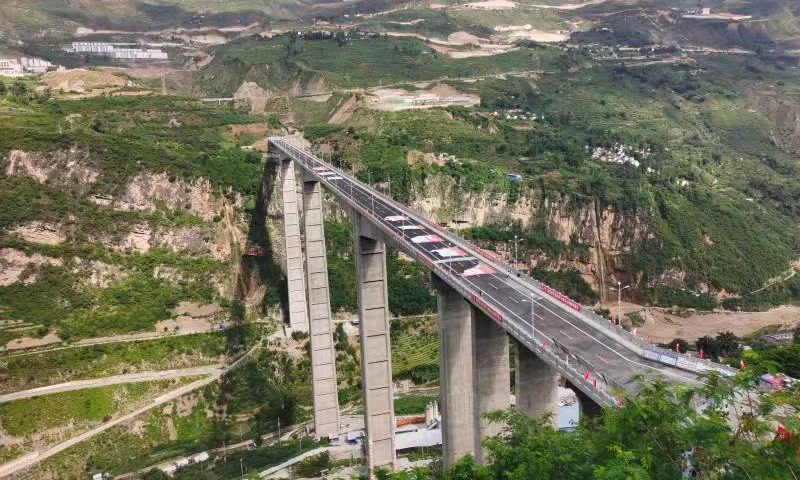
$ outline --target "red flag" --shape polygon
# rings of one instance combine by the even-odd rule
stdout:
[[[680,344],[678,343],[675,344],[675,349],[676,353],[680,353]]]
[[[777,429],[777,438],[781,440],[788,440],[790,439],[790,435],[787,430],[786,428],[781,425],[779,425]]]
[[[617,396],[615,396],[615,402],[617,406],[621,406],[622,405],[622,401],[621,397]]]
[[[701,349],[699,351],[699,355],[700,359],[704,359],[705,358],[704,351],[705,350]]]
[[[586,369],[584,376],[584,380],[587,381],[588,381],[590,377],[590,373],[589,369]]]
[[[745,363],[743,359],[741,360],[740,361],[739,368],[740,370],[744,370],[745,368]]]
[[[596,375],[593,379],[593,386],[596,390],[597,386],[597,379]]]

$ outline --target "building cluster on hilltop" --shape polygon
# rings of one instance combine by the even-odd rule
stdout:
[[[640,167],[640,161],[635,158],[629,153],[629,147],[621,144],[614,144],[611,148],[599,147],[594,148],[592,154],[592,158],[605,162],[625,164],[630,164],[636,167]],[[641,157],[647,157],[650,153],[650,149],[645,150],[639,150],[632,153],[636,153]]]
[[[51,63],[43,59],[24,57],[18,58],[0,58],[0,76],[11,77],[19,77],[34,74],[40,74],[55,70],[63,70],[63,67]]]

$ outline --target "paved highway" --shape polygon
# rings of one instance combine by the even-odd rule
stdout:
[[[395,245],[427,265],[447,283],[458,290],[471,302],[504,327],[510,334],[549,361],[582,390],[596,400],[608,405],[614,403],[613,387],[633,392],[638,384],[632,379],[638,375],[661,378],[670,382],[701,385],[699,374],[642,357],[642,350],[622,336],[603,328],[563,303],[546,294],[532,283],[517,278],[518,273],[486,257],[485,252],[422,217],[408,208],[378,193],[366,185],[299,148],[286,139],[270,137],[270,143],[295,160],[306,171],[315,177],[346,204],[357,209],[379,227]],[[566,361],[559,363],[557,355]]]

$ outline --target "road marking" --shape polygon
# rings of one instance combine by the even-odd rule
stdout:
[[[574,338],[562,330],[559,330],[560,333],[570,339]]]
[[[518,304],[519,304],[519,301],[517,300],[513,297],[509,297],[510,300]]]
[[[596,357],[602,361],[607,364],[610,363],[607,360],[600,356],[596,354],[595,355]]]
[[[490,283],[488,284],[494,288],[494,289],[498,289],[499,288],[492,283]]]

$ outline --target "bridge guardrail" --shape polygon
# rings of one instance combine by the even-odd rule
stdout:
[[[580,305],[546,284],[526,275],[519,275],[516,279],[530,284],[535,288],[548,294],[561,301],[553,292],[571,301],[567,305],[582,314],[583,318],[590,320],[595,325],[608,332],[623,338],[639,349],[633,351],[640,356],[664,364],[701,374],[711,371],[716,371],[727,376],[736,375],[736,370],[726,366],[688,356],[684,354],[677,354],[650,344],[620,326],[614,325],[607,319],[596,314],[591,308],[582,305],[579,311],[573,305]],[[494,256],[487,256],[482,249],[467,242],[446,229],[420,215],[378,191],[371,189],[370,194],[378,196],[383,201],[409,214],[415,221],[431,226],[453,243],[463,246],[464,242],[470,245],[469,249],[479,252],[482,257],[501,271],[518,272],[512,266]],[[270,141],[277,142],[291,149],[302,159],[302,163],[317,162],[335,171],[340,175],[346,177],[352,182],[357,180],[352,176],[335,167],[327,164],[286,139],[278,137],[271,137]],[[419,259],[435,272],[443,269],[425,259]],[[329,185],[346,198],[353,193],[344,191],[334,184]],[[363,213],[375,219],[380,226],[383,220],[364,208]],[[399,236],[396,240],[408,243]],[[413,251],[413,245],[406,245]]]

